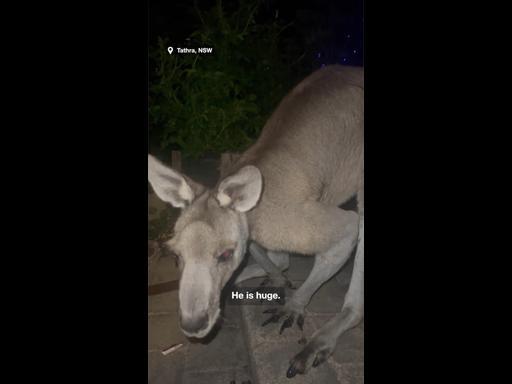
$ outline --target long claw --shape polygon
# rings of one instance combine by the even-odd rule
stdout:
[[[284,330],[284,329],[288,328],[292,326],[294,321],[294,316],[292,313],[283,323],[280,329],[280,332],[278,333],[282,334]]]
[[[328,355],[327,351],[323,350],[323,351],[318,352],[313,362],[313,367],[316,367],[326,361],[328,357]]]
[[[265,321],[262,325],[262,327],[267,325],[268,324],[272,322],[278,322],[279,320],[282,316],[283,315],[279,313],[274,315]]]
[[[297,373],[297,372],[294,366],[292,366],[294,365],[290,366],[286,374],[287,378],[293,378]]]
[[[326,361],[325,355],[321,355],[323,356],[317,356],[313,362],[313,367],[316,367]]]

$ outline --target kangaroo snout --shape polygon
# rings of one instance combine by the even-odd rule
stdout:
[[[187,334],[194,335],[207,328],[209,323],[209,317],[206,312],[202,312],[190,317],[184,317],[180,312],[180,322],[182,330]]]

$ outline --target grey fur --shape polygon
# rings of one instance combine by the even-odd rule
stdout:
[[[315,361],[325,360],[332,352],[340,334],[354,326],[362,319],[364,311],[364,203],[363,199],[364,181],[364,70],[360,68],[329,66],[314,73],[294,88],[282,101],[263,129],[257,142],[221,172],[223,176],[216,189],[196,194],[193,202],[184,208],[175,228],[176,237],[168,244],[181,252],[189,282],[182,281],[180,295],[180,307],[196,318],[207,310],[210,315],[207,329],[194,335],[202,338],[209,332],[218,315],[218,299],[221,289],[240,263],[250,240],[267,249],[272,260],[286,260],[288,252],[316,255],[314,267],[307,279],[285,306],[285,312],[296,318],[302,315],[311,297],[321,285],[343,266],[355,245],[359,243],[355,258],[353,275],[341,314],[326,324],[294,359],[288,373],[292,376],[307,371]],[[236,250],[232,262],[221,265],[214,263],[215,255],[226,247],[235,245]],[[262,264],[242,273],[247,278],[276,270],[259,256]],[[358,195],[358,214],[337,207]],[[223,191],[234,189],[238,190],[236,204]],[[154,180],[150,183],[162,184],[163,180]],[[196,266],[195,275],[189,265]]]

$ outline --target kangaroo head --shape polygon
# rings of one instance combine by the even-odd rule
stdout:
[[[262,176],[257,168],[249,165],[242,168],[236,173],[226,177],[212,191],[206,188],[166,166],[150,155],[148,155],[148,179],[158,197],[172,206],[183,209],[175,225],[173,238],[165,245],[177,256],[181,273],[179,293],[180,308],[179,312],[181,329],[187,336],[201,338],[206,336],[214,326],[220,314],[220,298],[222,289],[240,264],[245,254],[249,231],[245,212],[249,211],[258,203],[262,189]]]

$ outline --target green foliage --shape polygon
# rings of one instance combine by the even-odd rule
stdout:
[[[175,219],[172,214],[172,211],[168,210],[162,210],[158,216],[158,217],[148,222],[148,240],[158,240],[165,236],[167,231],[171,228],[174,220]]]
[[[150,50],[150,58],[157,68],[150,81],[149,106],[150,131],[157,132],[162,147],[182,150],[185,155],[196,156],[207,153],[218,153],[243,150],[257,138],[265,122],[292,84],[290,69],[279,48],[280,34],[285,27],[275,21],[262,24],[254,22],[261,1],[249,0],[240,0],[237,9],[227,12],[222,6],[222,2],[218,0],[217,5],[207,12],[203,13],[196,9],[201,26],[191,34],[187,46],[191,48],[213,47],[213,54],[178,54],[175,45],[165,39],[159,39],[158,46]],[[174,53],[170,56],[166,47],[174,45]]]

